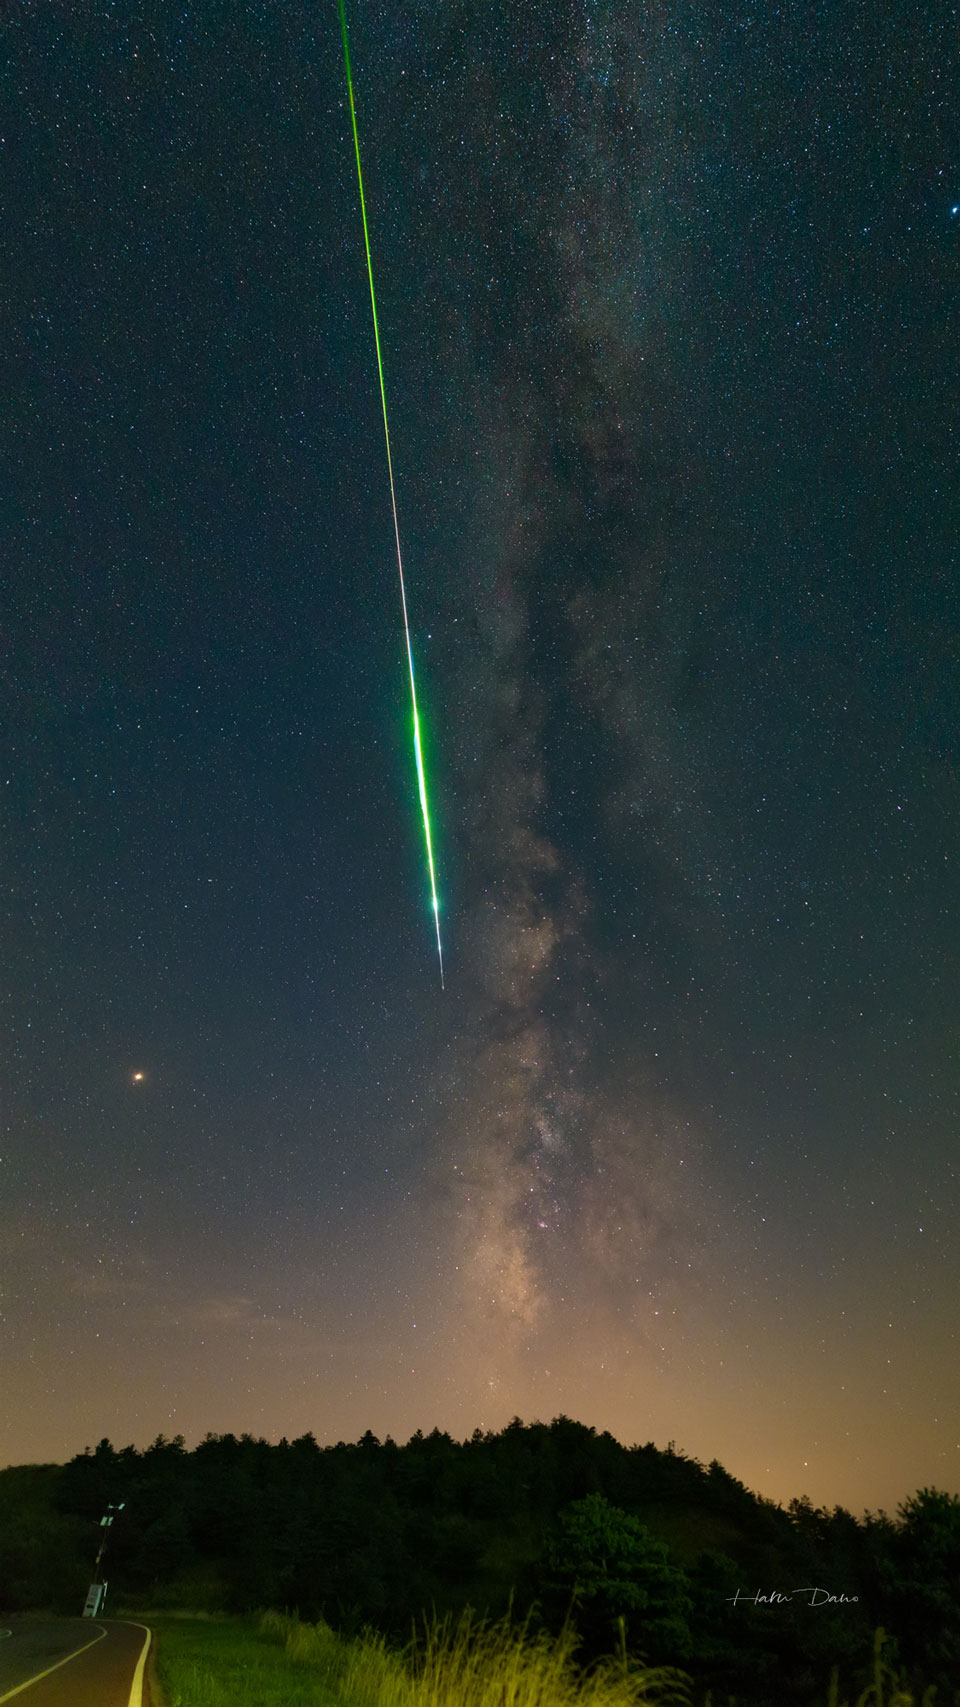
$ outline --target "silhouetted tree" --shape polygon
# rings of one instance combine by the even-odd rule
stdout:
[[[689,1621],[692,1608],[686,1575],[671,1559],[667,1547],[656,1540],[638,1519],[610,1504],[601,1494],[592,1494],[569,1505],[560,1513],[559,1534],[550,1549],[550,1563],[560,1587],[569,1590],[579,1622],[590,1645],[609,1647],[619,1620],[624,1619],[632,1642],[651,1660],[685,1659],[692,1649]]]

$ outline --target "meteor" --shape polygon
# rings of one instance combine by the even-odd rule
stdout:
[[[389,486],[400,586],[402,611],[412,708],[414,753],[424,832],[442,988],[444,981],[438,900],[415,681],[414,660],[411,640],[401,547],[384,376],[358,134],[344,0],[337,0],[343,47],[351,123],[355,150],[360,207],[363,230],[384,429]]]

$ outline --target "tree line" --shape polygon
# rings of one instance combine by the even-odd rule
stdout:
[[[556,1630],[572,1616],[585,1662],[611,1649],[623,1624],[629,1649],[652,1663],[681,1665],[720,1699],[782,1707],[821,1703],[830,1666],[839,1665],[850,1693],[867,1682],[872,1633],[881,1624],[891,1637],[890,1653],[918,1685],[938,1685],[938,1703],[952,1703],[960,1683],[960,1497],[924,1488],[901,1506],[896,1517],[816,1508],[805,1498],[783,1507],[750,1491],[715,1461],[706,1466],[674,1449],[623,1445],[607,1434],[560,1416],[550,1424],[514,1422],[459,1443],[437,1429],[401,1445],[368,1432],[357,1442],[320,1447],[312,1434],[275,1444],[247,1435],[208,1435],[194,1450],[161,1436],[143,1452],[102,1441],[62,1466],[18,1466],[0,1473],[0,1608],[77,1611],[90,1578],[107,1505],[119,1506],[103,1563],[113,1604],[131,1608],[242,1611],[271,1606],[326,1620],[349,1635],[368,1624],[401,1641],[425,1612],[514,1612]]]

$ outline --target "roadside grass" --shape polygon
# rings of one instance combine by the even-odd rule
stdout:
[[[164,1707],[340,1707],[342,1698],[328,1686],[322,1675],[311,1671],[278,1647],[271,1635],[260,1632],[253,1621],[237,1618],[184,1618],[138,1614],[156,1634],[156,1673],[163,1693]]]
[[[165,1707],[690,1707],[690,1680],[673,1668],[648,1668],[631,1660],[622,1645],[620,1653],[585,1671],[576,1665],[576,1635],[568,1629],[556,1639],[508,1619],[490,1624],[471,1615],[428,1622],[402,1652],[370,1630],[355,1640],[342,1639],[323,1621],[313,1624],[276,1612],[264,1612],[258,1619],[146,1616],[157,1637],[156,1668]],[[886,1634],[875,1631],[871,1684],[853,1695],[841,1694],[835,1667],[826,1692],[826,1707],[953,1707],[952,1699],[939,1701],[933,1688],[913,1694],[885,1659]],[[714,1707],[713,1693],[697,1697],[704,1707]],[[715,1707],[737,1701],[724,1693]]]
[[[832,1668],[828,1692],[827,1707],[938,1707],[937,1688],[931,1684],[919,1694],[910,1689],[901,1674],[888,1662],[885,1652],[888,1639],[883,1628],[878,1626],[874,1634],[872,1658],[872,1681],[852,1702],[848,1698],[840,1699],[838,1667]],[[960,1707],[960,1688],[953,1696],[956,1707]],[[941,1696],[940,1707],[949,1707],[948,1701]]]
[[[400,1653],[371,1631],[350,1642],[339,1637],[324,1623],[311,1624],[270,1611],[255,1623],[240,1619],[149,1618],[157,1637],[156,1668],[166,1707],[506,1707],[683,1707],[689,1700],[683,1674],[668,1668],[649,1669],[635,1664],[623,1653],[585,1672],[576,1665],[576,1636],[569,1630],[556,1639],[506,1620],[491,1625],[469,1615],[431,1623]]]
[[[490,1623],[468,1612],[457,1618],[429,1621],[401,1653],[389,1647],[381,1637],[369,1631],[355,1641],[343,1642],[324,1624],[309,1625],[273,1612],[263,1614],[259,1629],[283,1644],[285,1653],[317,1669],[344,1707],[526,1707],[681,1707],[690,1700],[685,1675],[672,1668],[647,1668],[628,1658],[625,1649],[585,1671],[576,1664],[577,1634],[567,1627],[557,1639],[508,1618]]]

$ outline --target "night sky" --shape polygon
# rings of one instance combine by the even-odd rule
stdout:
[[[339,28],[334,0],[198,0],[188,7],[26,0],[3,14],[3,726],[2,1462],[63,1460],[88,1444],[229,1431],[330,1441],[572,1416],[618,1436],[713,1458],[765,1495],[890,1509],[923,1483],[960,1491],[958,1048],[960,1041],[960,578],[957,543],[960,290],[960,34],[955,6],[593,0],[362,0],[348,14],[441,901],[447,989],[440,991],[416,781],[380,405]]]

